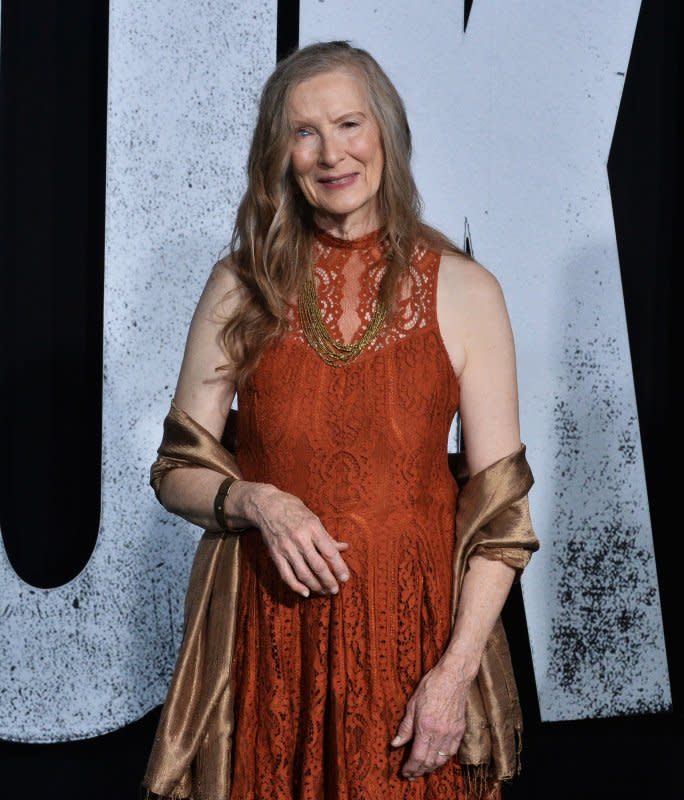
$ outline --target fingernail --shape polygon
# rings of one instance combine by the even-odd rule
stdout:
[[[336,594],[339,592],[339,588],[336,586],[330,590],[332,594]]]
[[[393,746],[397,746],[400,742],[401,740],[399,736],[397,734],[392,740],[390,744]]]
[[[302,590],[301,593],[304,597],[309,597],[310,593],[309,588]]]
[[[343,573],[340,577],[340,579],[344,581],[348,580],[349,576],[349,574],[347,573]]]

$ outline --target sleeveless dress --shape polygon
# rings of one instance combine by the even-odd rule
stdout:
[[[459,403],[459,386],[437,326],[436,283],[440,253],[417,246],[400,291],[400,312],[355,360],[337,367],[326,364],[305,339],[295,305],[286,337],[265,349],[246,390],[239,392],[236,458],[246,480],[266,482],[297,496],[318,516],[331,537],[351,543],[342,555],[351,572],[337,595],[298,595],[283,582],[256,528],[243,534],[236,639],[232,669],[235,726],[233,742],[231,800],[461,800],[465,797],[460,769],[454,757],[433,772],[410,781],[400,773],[412,745],[390,747],[408,700],[423,675],[438,661],[449,639],[455,511],[458,490],[447,461],[448,430]],[[378,231],[349,242],[317,230],[314,246],[314,273],[323,319],[333,338],[347,342],[360,340],[371,316],[385,265]]]

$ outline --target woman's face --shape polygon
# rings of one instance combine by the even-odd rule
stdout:
[[[315,209],[314,219],[322,228],[343,236],[360,236],[379,227],[378,194],[384,163],[383,150],[378,126],[371,114],[363,78],[351,72],[335,71],[315,76],[296,85],[291,92],[289,109],[291,166],[294,177],[308,203]]]

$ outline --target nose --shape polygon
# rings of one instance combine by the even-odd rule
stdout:
[[[343,154],[341,149],[333,134],[321,135],[321,141],[319,153],[319,164],[322,166],[333,167],[342,159]]]

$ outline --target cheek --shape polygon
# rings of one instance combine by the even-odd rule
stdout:
[[[375,161],[375,166],[376,178],[378,185],[379,185],[384,167],[384,157],[381,146],[380,148],[379,146],[377,155]]]
[[[359,154],[366,164],[374,182],[379,182],[384,164],[384,157],[381,143],[378,136],[373,136],[366,139],[359,150]]]
[[[306,176],[313,166],[315,159],[313,152],[307,148],[301,148],[299,149],[294,149],[291,154],[291,163],[293,174],[298,181]]]
[[[384,157],[382,149],[380,145],[374,150],[371,163],[371,169],[374,183],[379,186],[384,166]]]

